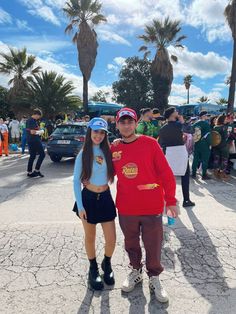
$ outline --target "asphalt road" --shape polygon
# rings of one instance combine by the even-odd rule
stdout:
[[[83,241],[83,232],[81,223],[71,211],[74,202],[72,185],[73,159],[66,159],[59,163],[53,163],[47,158],[41,167],[46,178],[26,178],[27,157],[12,156],[0,159],[0,313],[13,314],[64,313],[68,314],[85,313],[131,313],[140,314],[145,313],[232,314],[236,314],[236,179],[234,174],[229,182],[225,183],[214,180],[205,183],[199,179],[191,182],[192,199],[197,205],[194,209],[182,210],[181,216],[172,228],[165,226],[165,239],[163,248],[162,261],[165,268],[161,278],[170,296],[170,302],[163,306],[149,293],[147,276],[132,293],[122,294],[120,288],[127,272],[128,260],[123,248],[123,238],[117,223],[117,245],[113,260],[116,282],[114,289],[106,289],[100,293],[87,289],[87,275],[88,266]],[[102,261],[103,251],[103,238],[99,226],[97,244],[98,260]],[[178,184],[178,197],[181,201],[181,190]],[[111,191],[115,196],[115,185]]]

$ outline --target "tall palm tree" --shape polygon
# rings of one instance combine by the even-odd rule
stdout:
[[[76,28],[75,34],[73,38],[73,42],[77,45],[79,66],[83,76],[83,101],[84,111],[87,112],[88,110],[88,82],[95,64],[97,53],[98,42],[97,41],[97,35],[93,27],[93,26],[106,21],[105,16],[100,13],[101,11],[102,5],[99,1],[95,0],[68,0],[63,10],[71,22],[68,25],[65,30],[66,33],[70,33]]]
[[[67,81],[63,75],[59,75],[55,72],[51,71],[49,72],[45,71],[35,76],[34,80],[30,82],[31,95],[32,95],[31,103],[36,106],[42,109],[46,116],[50,117],[61,111],[66,111],[78,108],[81,103],[81,101],[79,97],[72,94],[75,89],[71,81]]]
[[[228,106],[227,111],[229,112],[233,112],[234,108],[235,93],[236,75],[236,0],[231,0],[227,6],[226,7],[224,13],[227,21],[231,30],[234,43],[233,44],[233,53],[232,64],[230,82],[229,92],[228,101]]]
[[[36,57],[32,55],[28,55],[25,47],[21,50],[17,50],[9,47],[9,53],[0,53],[0,57],[2,57],[2,61],[0,63],[0,73],[2,73],[9,76],[13,76],[8,83],[11,87],[9,93],[9,100],[11,101],[15,99],[21,98],[22,101],[26,100],[28,95],[29,89],[29,82],[31,82],[35,74],[39,73],[41,70],[41,66],[35,66]]]
[[[154,94],[154,103],[163,111],[168,104],[168,98],[170,94],[171,90],[171,86],[173,81],[173,67],[170,61],[170,58],[173,62],[177,62],[178,60],[177,56],[173,55],[169,56],[168,47],[173,44],[175,47],[184,48],[181,44],[182,40],[186,38],[186,36],[182,36],[178,37],[178,35],[181,30],[180,21],[171,21],[168,16],[164,21],[154,19],[150,25],[146,25],[144,30],[145,34],[138,37],[141,39],[147,44],[155,48],[156,51],[154,59],[151,65],[151,72],[153,84]],[[139,51],[145,51],[144,57],[147,57],[150,53],[147,46],[141,46]]]
[[[187,75],[186,77],[185,75],[183,82],[187,91],[187,104],[189,104],[189,92],[191,85],[192,81],[193,83],[192,75]]]

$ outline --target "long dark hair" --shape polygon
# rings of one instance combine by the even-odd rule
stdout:
[[[223,115],[219,115],[216,121],[216,125],[219,126],[220,125],[224,125],[225,119],[226,119],[226,115],[222,114]]]
[[[94,158],[93,151],[93,143],[91,137],[91,128],[89,127],[86,134],[85,141],[83,148],[82,157],[82,170],[80,178],[81,178],[81,181],[86,181],[90,179],[92,173],[93,159]],[[107,166],[107,174],[108,180],[112,183],[114,180],[114,169],[112,161],[112,157],[110,149],[109,140],[108,142],[107,132],[105,132],[105,136],[102,142],[101,141],[100,147],[105,157],[106,162]]]

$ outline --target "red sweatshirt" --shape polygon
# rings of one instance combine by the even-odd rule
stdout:
[[[133,143],[124,143],[122,142],[116,146],[112,145],[111,149],[113,162],[118,179],[117,186],[116,206],[120,215],[157,215],[163,213],[164,203],[164,199],[167,205],[176,205],[175,193],[176,189],[176,185],[175,178],[157,141],[153,138],[141,135]]]

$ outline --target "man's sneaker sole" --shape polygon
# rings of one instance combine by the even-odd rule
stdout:
[[[121,289],[123,292],[130,292],[134,290],[135,286],[139,283],[143,281],[143,277],[141,275],[141,277],[136,279],[135,281],[135,285],[131,287],[122,286]]]

